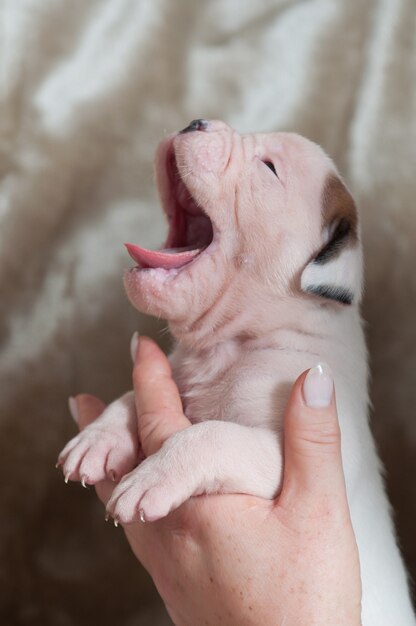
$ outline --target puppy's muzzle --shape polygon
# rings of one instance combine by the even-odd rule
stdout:
[[[208,126],[208,124],[207,120],[201,119],[197,119],[192,121],[189,125],[180,131],[179,134],[182,134],[195,131],[203,131],[207,130]]]

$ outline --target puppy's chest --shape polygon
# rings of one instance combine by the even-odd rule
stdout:
[[[193,423],[209,420],[218,420],[231,421],[250,426],[274,428],[279,424],[277,406],[281,404],[282,392],[280,385],[281,381],[277,371],[271,376],[254,360],[241,353],[237,355],[227,353],[220,355],[214,354],[207,358],[194,356],[178,357],[172,361],[173,374],[181,395],[185,413]]]

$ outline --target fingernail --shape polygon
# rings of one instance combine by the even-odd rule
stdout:
[[[131,357],[133,362],[134,363],[136,359],[137,347],[138,347],[139,339],[139,335],[138,331],[135,331],[131,339],[130,346]]]
[[[323,408],[328,407],[331,403],[334,387],[333,377],[329,366],[325,363],[318,363],[315,367],[311,368],[305,378],[303,385],[303,393],[305,401],[308,407],[313,408]]]
[[[77,403],[75,398],[73,397],[69,397],[68,399],[68,403],[69,411],[76,424],[80,423],[79,422],[79,417]]]

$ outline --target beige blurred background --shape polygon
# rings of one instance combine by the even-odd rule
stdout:
[[[0,460],[2,477],[0,543],[0,623],[5,625],[74,626],[97,624],[104,626],[162,625],[168,623],[151,582],[132,557],[120,529],[104,524],[102,508],[92,493],[74,485],[66,486],[54,466],[57,453],[76,429],[67,412],[67,396],[85,390],[109,401],[130,387],[129,338],[136,328],[168,346],[163,324],[135,313],[122,292],[121,271],[130,264],[122,244],[129,239],[149,247],[163,243],[165,228],[153,185],[152,157],[159,138],[198,117],[221,118],[240,131],[296,130],[323,145],[343,172],[361,207],[366,261],[366,291],[364,306],[372,368],[373,428],[386,469],[386,479],[404,554],[410,570],[416,575],[416,423],[416,277],[416,12],[413,0],[257,0],[18,0],[0,0],[0,402]]]

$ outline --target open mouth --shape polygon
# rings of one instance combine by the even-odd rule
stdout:
[[[128,252],[141,269],[151,268],[178,269],[188,264],[201,254],[213,242],[213,226],[210,219],[194,198],[188,189],[178,169],[175,152],[172,141],[163,156],[161,164],[157,164],[162,170],[159,174],[159,183],[162,187],[162,203],[169,222],[169,232],[164,246],[158,250],[151,250],[129,243],[125,244]]]

